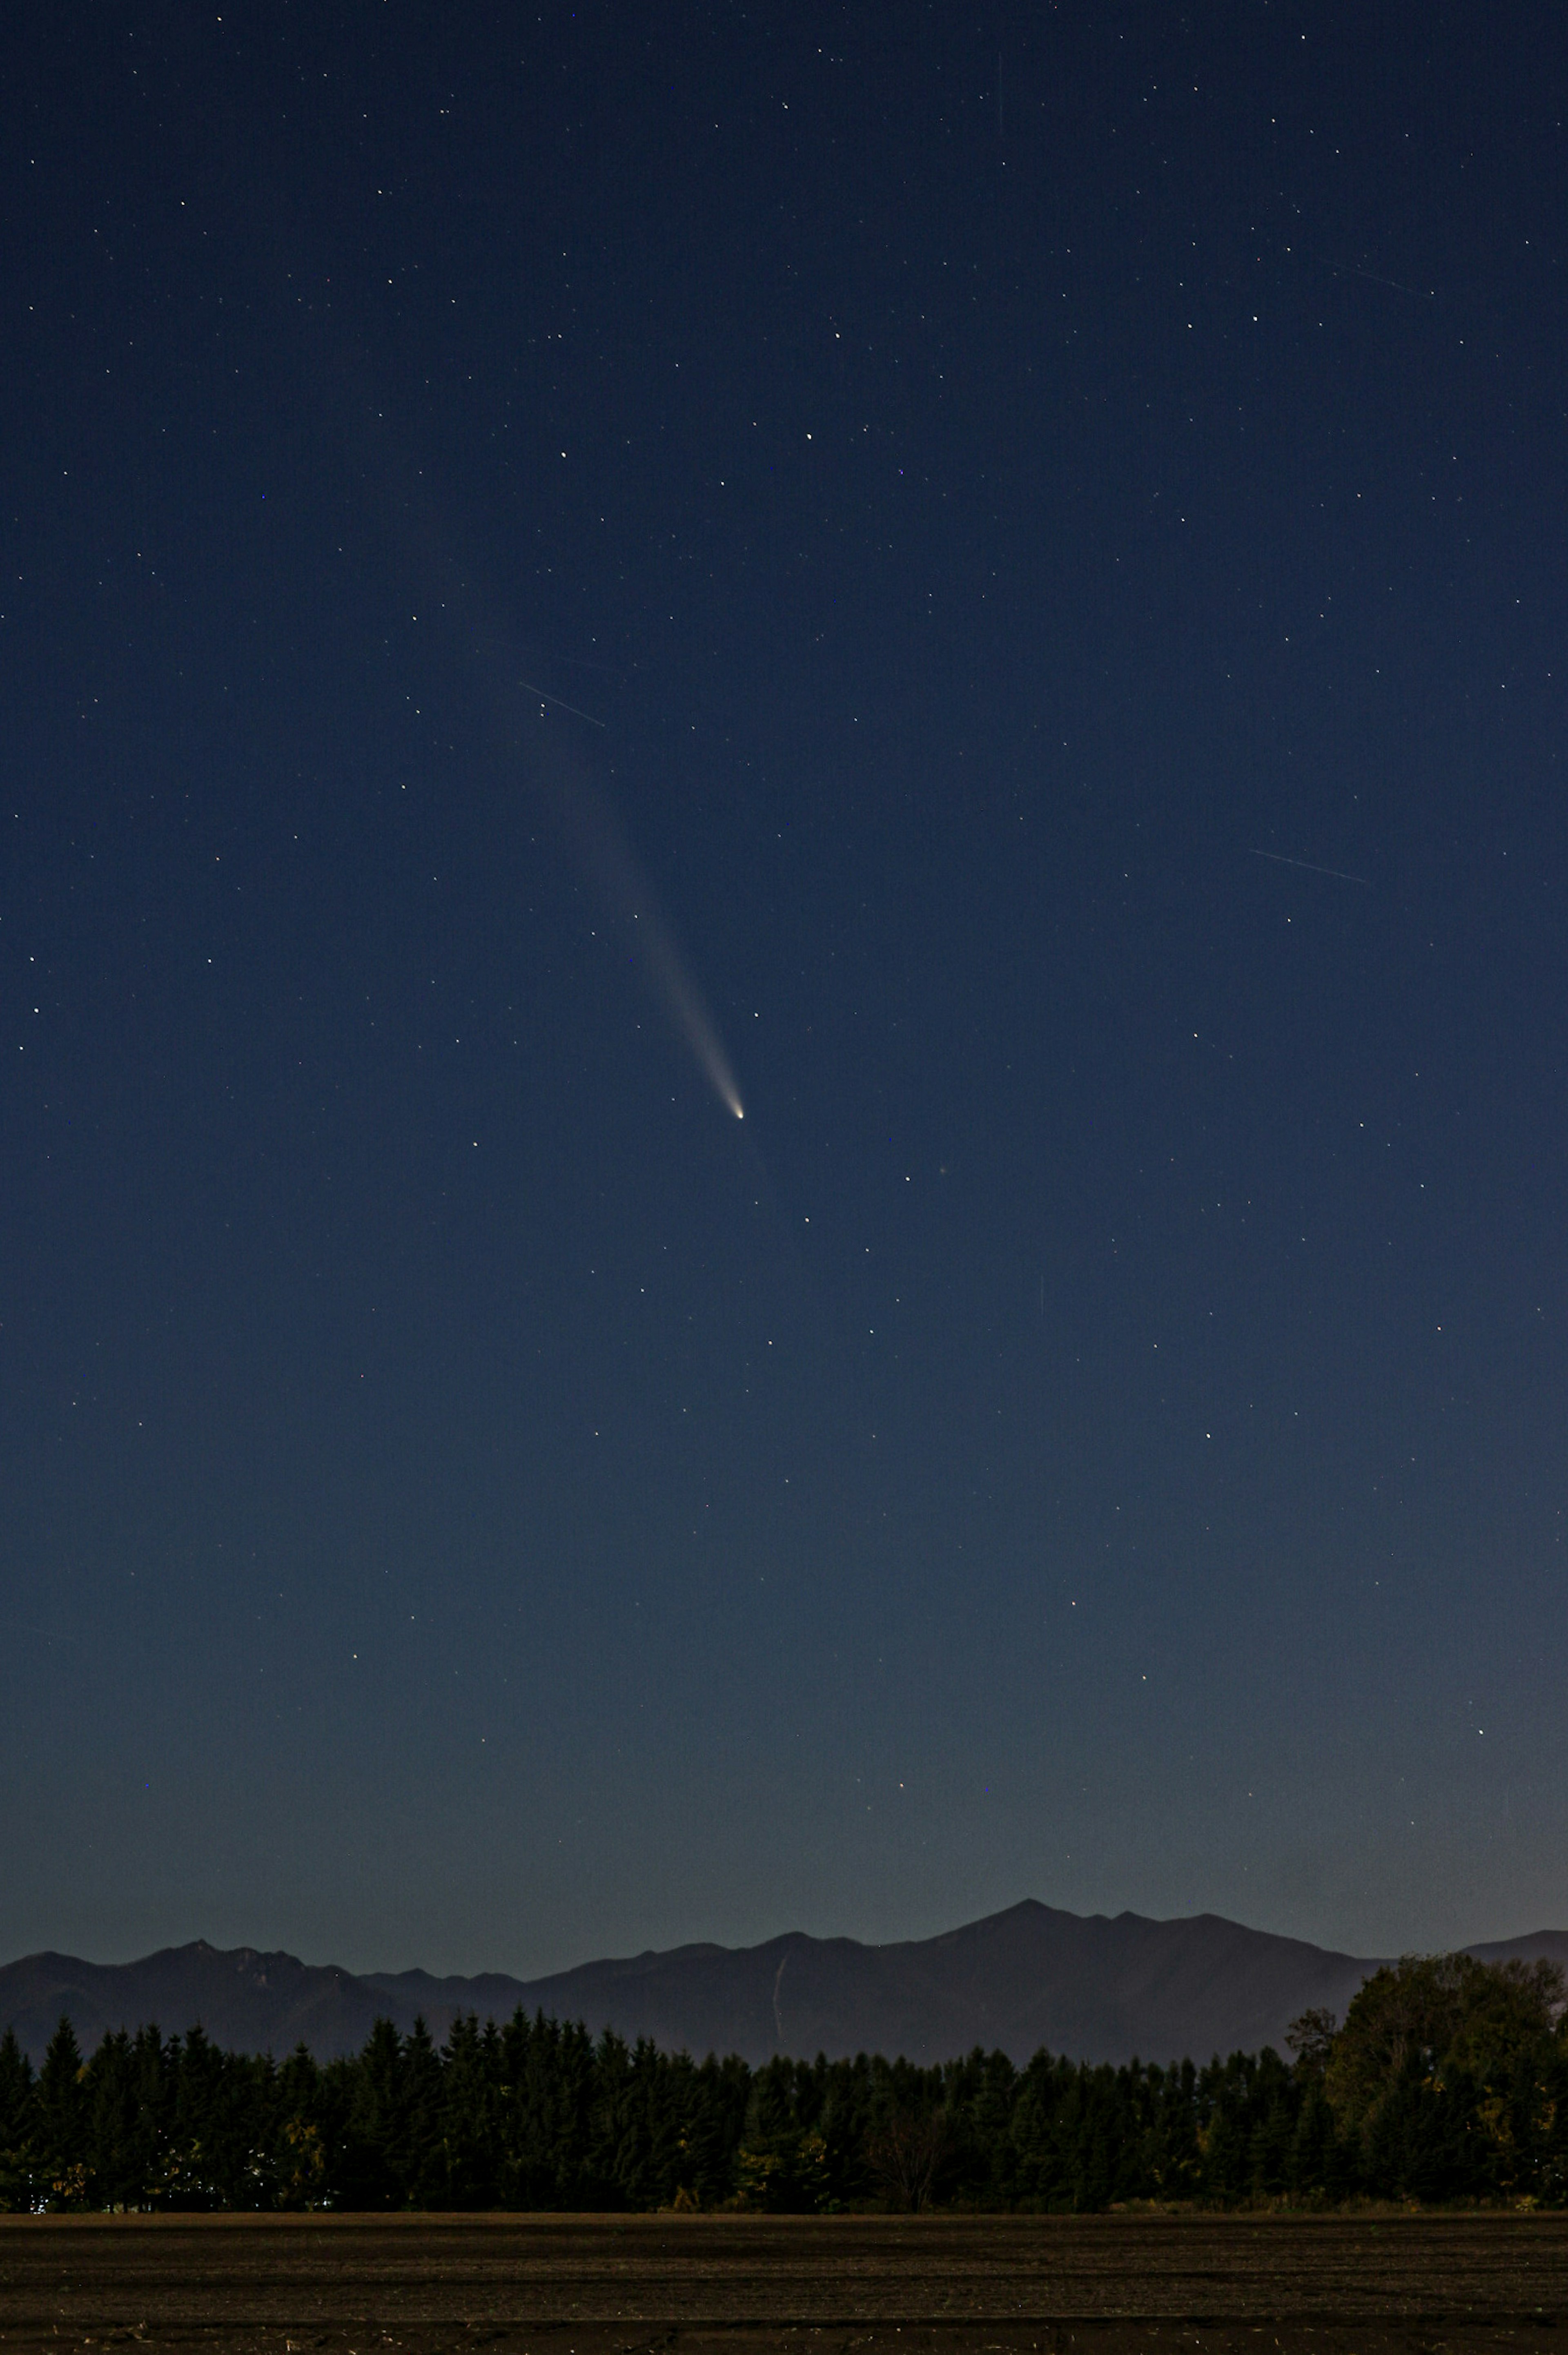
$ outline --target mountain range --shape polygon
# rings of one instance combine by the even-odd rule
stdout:
[[[438,1977],[418,1970],[360,1974],[246,1947],[224,1951],[200,1941],[118,1966],[48,1952],[0,1966],[0,2030],[9,2024],[37,2062],[63,2012],[88,2052],[108,2030],[155,2022],[167,2033],[197,2025],[226,2049],[284,2053],[302,2042],[322,2060],[359,2050],[378,2016],[407,2030],[421,2016],[439,2042],[460,2013],[505,2019],[517,2007],[697,2054],[737,2052],[755,2065],[780,2052],[805,2059],[874,2051],[928,2064],[980,2046],[1003,2049],[1020,2064],[1043,2045],[1076,2061],[1169,2061],[1282,2044],[1287,2023],[1308,2007],[1341,2011],[1377,1962],[1249,1928],[1211,1913],[1161,1922],[1130,1913],[1083,1917],[1029,1901],[931,1939],[875,1945],[792,1933],[747,1949],[699,1945],[590,1963],[530,1982],[498,1974]],[[1568,1932],[1546,1932],[1469,1949],[1483,1959],[1544,1956],[1568,1966]]]

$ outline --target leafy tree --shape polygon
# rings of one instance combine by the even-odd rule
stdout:
[[[1312,2008],[1298,2015],[1287,2027],[1285,2041],[1295,2059],[1298,2074],[1307,2080],[1321,2080],[1332,2051],[1338,2023],[1333,2010],[1324,2008]]]
[[[1376,1971],[1363,1982],[1330,2048],[1324,2074],[1328,2095],[1340,2117],[1353,2126],[1367,2122],[1404,2079],[1409,2063],[1430,2073],[1450,2051],[1467,2025],[1489,2007],[1495,1975],[1473,1957],[1456,1954],[1429,1956],[1411,1955]]]
[[[1531,1962],[1512,1959],[1481,1967],[1481,1978],[1468,1980],[1463,2019],[1444,2057],[1446,2063],[1485,2078],[1505,2075],[1542,2045],[1568,2017],[1564,2008],[1564,1979],[1561,1966],[1543,1958]]]
[[[931,2205],[943,2163],[949,2154],[950,2137],[948,2115],[939,2109],[921,2116],[904,2110],[893,2113],[873,2134],[867,2144],[867,2161],[871,2175],[894,2208],[916,2212]]]

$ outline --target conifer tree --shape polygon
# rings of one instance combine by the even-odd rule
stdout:
[[[37,2158],[37,2112],[32,2066],[9,2026],[0,2037],[0,2212],[26,2211],[34,2206]]]
[[[47,2049],[37,2088],[39,2151],[44,2196],[49,2207],[78,2208],[88,2204],[88,2178],[85,2129],[87,2115],[83,2064],[74,2029],[69,2017],[63,2014]]]

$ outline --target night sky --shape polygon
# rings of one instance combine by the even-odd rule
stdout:
[[[0,879],[0,1951],[58,1946],[109,1961],[198,1935],[366,1967],[541,1970],[688,1938],[924,1935],[1030,1895],[1078,1911],[1216,1912],[1364,1953],[1506,1936],[1568,1919],[1564,1178],[1567,44],[1550,7],[916,8],[174,5],[24,11],[4,76]]]

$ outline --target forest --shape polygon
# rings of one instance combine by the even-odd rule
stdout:
[[[1355,2201],[1568,2205],[1568,2024],[1563,1973],[1550,1963],[1496,1965],[1449,1955],[1407,1958],[1368,1977],[1340,2021],[1308,2012],[1276,2051],[1163,2066],[1081,2064],[1042,2050],[1022,2069],[996,2051],[923,2068],[900,2060],[693,2059],[520,2011],[503,2026],[460,2018],[440,2049],[418,2022],[407,2036],[382,2020],[356,2056],[319,2063],[302,2047],[282,2062],[221,2051],[196,2028],[165,2040],[154,2026],[107,2035],[86,2060],[64,2018],[37,2073],[10,2030],[0,2041],[0,2209],[10,2211],[744,2209],[818,2213],[931,2208],[1086,2212],[1128,2204],[1331,2207]]]

